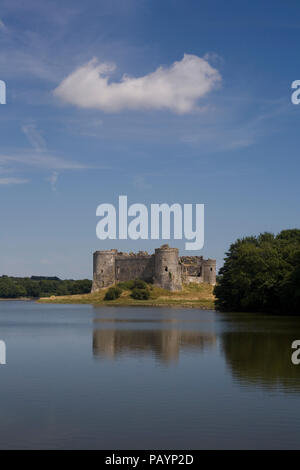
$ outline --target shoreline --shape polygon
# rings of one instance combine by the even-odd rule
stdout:
[[[207,306],[195,303],[159,303],[151,302],[137,301],[130,303],[122,303],[113,301],[105,302],[97,303],[99,302],[87,302],[65,301],[50,301],[46,298],[36,300],[36,303],[42,304],[71,305],[92,305],[95,307],[146,307],[169,308],[195,308],[201,310],[215,310],[215,305],[207,305]]]
[[[0,302],[3,301],[10,301],[8,302],[15,301],[35,301],[40,299],[32,298],[25,297],[21,297],[19,298],[0,298]]]
[[[213,286],[208,284],[190,284],[184,286],[182,291],[168,291],[164,289],[153,286],[150,289],[150,298],[147,300],[136,300],[132,298],[130,290],[124,290],[119,298],[112,300],[103,300],[108,289],[103,289],[100,291],[88,294],[80,294],[68,296],[53,296],[37,300],[38,303],[57,304],[90,304],[98,307],[103,306],[119,306],[136,307],[134,306],[165,307],[192,308],[197,308],[203,310],[215,310],[213,290]]]

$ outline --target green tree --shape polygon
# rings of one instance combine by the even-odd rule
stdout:
[[[77,281],[71,280],[61,280],[56,277],[49,278],[37,276],[33,276],[32,278],[14,278],[6,276],[2,276],[0,279],[0,298],[12,298],[27,297],[38,298],[42,296],[80,294],[88,293],[91,291],[92,281],[86,279]]]
[[[264,233],[256,237],[247,237],[237,240],[230,248],[226,256],[224,265],[220,271],[214,292],[216,296],[216,307],[221,310],[228,311],[254,311],[287,313],[300,313],[299,307],[300,299],[300,230],[285,230],[276,236],[270,233]]]

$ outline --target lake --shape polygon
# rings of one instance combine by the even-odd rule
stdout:
[[[206,449],[273,449],[300,448],[300,367],[291,363],[291,343],[300,337],[300,318],[245,314],[222,314],[212,311],[201,311],[196,309],[95,307],[87,305],[55,305],[30,302],[0,302],[0,340],[5,340],[7,351],[7,365],[0,365],[0,448],[11,449]]]

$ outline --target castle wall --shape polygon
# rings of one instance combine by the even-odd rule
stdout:
[[[188,265],[192,265],[193,266],[198,265],[198,266],[202,265],[203,261],[203,256],[181,256],[179,259],[181,263]]]
[[[204,283],[203,273],[204,275],[203,266],[203,256],[184,256],[180,257],[180,261],[182,272],[182,281],[187,284],[192,283]]]
[[[215,285],[216,283],[216,261],[214,260],[209,259],[203,261],[203,276],[204,282],[210,284]]]
[[[141,279],[147,281],[152,281],[154,274],[154,256],[138,257],[131,256],[133,257],[119,258],[117,257],[115,261],[115,272],[116,282],[119,282],[136,279]]]
[[[102,288],[104,288],[114,284],[115,282],[115,258],[118,250],[110,250],[108,251],[98,251],[94,253],[93,262],[93,278],[92,293]]]
[[[187,274],[185,274],[182,278],[182,282],[185,284],[189,284],[193,283],[200,284],[204,282],[203,277],[194,276],[190,276]]]
[[[111,286],[118,282],[136,279],[141,279],[147,281],[152,281],[157,285],[168,290],[174,291],[182,289],[182,283],[200,283],[204,282],[214,285],[216,282],[216,261],[210,259],[204,260],[202,256],[184,256],[179,258],[177,248],[171,248],[167,245],[163,245],[162,247],[155,250],[155,255],[150,255],[146,252],[140,252],[136,254],[121,253],[116,250],[96,251],[93,258],[93,281],[92,292]]]
[[[179,264],[178,249],[174,248],[169,248],[167,245],[155,250],[155,271],[154,282],[161,287],[168,290],[172,291],[181,290],[182,288],[181,265]]]

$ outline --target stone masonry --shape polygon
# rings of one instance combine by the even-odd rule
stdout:
[[[96,251],[93,256],[93,281],[92,292],[111,286],[119,282],[137,279],[141,279],[153,283],[158,286],[171,291],[182,290],[182,283],[208,283],[214,285],[216,282],[216,260],[210,259],[206,260],[201,256],[187,256],[179,257],[179,253],[177,248],[171,248],[167,245],[163,245],[159,248],[155,249],[155,254],[150,255],[146,252],[130,253],[125,253],[119,252],[115,249],[103,251]]]

